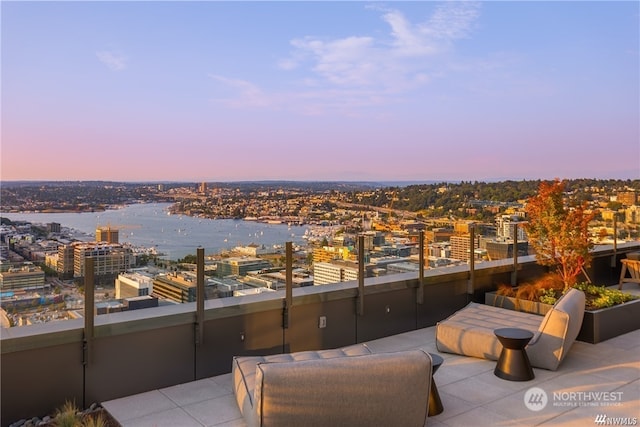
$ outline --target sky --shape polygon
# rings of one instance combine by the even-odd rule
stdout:
[[[232,1],[165,2],[161,1],[47,2],[1,1],[1,180],[225,181],[276,180],[368,181],[451,180],[476,181],[591,178],[640,179],[640,1],[459,2],[271,1],[252,2]]]

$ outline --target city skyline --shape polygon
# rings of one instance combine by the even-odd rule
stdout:
[[[577,178],[640,178],[639,2],[170,2],[2,2],[2,180],[229,181],[274,180],[327,181],[483,180]]]

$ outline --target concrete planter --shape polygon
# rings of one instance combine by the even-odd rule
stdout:
[[[640,328],[640,298],[623,304],[597,310],[586,310],[582,326],[577,338],[580,341],[591,343],[598,343]],[[496,292],[486,292],[485,297],[485,304],[513,310],[527,312],[544,316],[553,306],[533,301],[521,300],[496,294]]]

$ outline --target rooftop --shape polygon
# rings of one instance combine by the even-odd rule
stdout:
[[[640,418],[640,329],[597,344],[592,344],[576,341],[557,372],[534,368],[535,379],[527,382],[513,382],[500,379],[492,373],[496,362],[476,358],[440,353],[445,361],[434,376],[444,408],[441,414],[427,419],[428,426],[524,426],[547,425],[580,426],[593,425],[597,416]],[[152,426],[208,426],[241,427],[245,425],[233,395],[231,374],[226,374],[104,402],[103,406],[125,427]],[[399,351],[417,348],[436,353],[434,326],[366,342],[373,352]],[[532,387],[539,387],[548,395],[548,404],[538,412],[527,409],[524,402],[525,393]],[[600,392],[600,400],[588,399]],[[605,401],[606,397],[620,401]]]
[[[244,426],[233,395],[229,371],[233,355],[252,355],[342,347],[364,342],[376,353],[417,348],[436,353],[434,325],[471,301],[483,302],[485,293],[495,289],[496,284],[539,277],[540,269],[532,256],[519,258],[517,267],[512,260],[491,261],[473,269],[467,266],[425,270],[423,279],[414,272],[366,279],[366,284],[355,281],[300,288],[239,298],[217,298],[188,303],[1,330],[1,425],[49,413],[69,399],[86,406],[99,401],[124,426]],[[535,370],[536,379],[526,382],[509,382],[493,376],[495,362],[443,353],[444,363],[434,376],[441,395],[445,412],[428,420],[429,425],[590,425],[596,416],[640,418],[640,329],[637,317],[623,320],[626,334],[594,344],[576,341],[558,371]],[[599,248],[590,270],[596,283],[617,284],[621,273],[619,259],[640,248],[636,242],[617,252],[611,247]],[[548,396],[548,405],[539,412],[528,410],[523,396],[532,387],[540,387]],[[623,291],[640,293],[638,284],[624,284]]]

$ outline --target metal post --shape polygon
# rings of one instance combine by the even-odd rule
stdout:
[[[197,248],[196,292],[196,328],[195,341],[198,346],[203,344],[204,330],[204,303],[205,299],[204,282],[204,248]]]
[[[424,231],[421,230],[419,233],[419,281],[417,293],[417,304],[423,304],[424,300],[424,263],[425,259],[424,254],[425,247],[424,240]]]
[[[84,312],[84,326],[83,349],[83,364],[87,365],[91,359],[91,352],[92,342],[94,335],[95,294],[94,289],[94,259],[91,257],[85,257],[84,280],[85,305]]]
[[[617,213],[614,213],[613,218],[613,232],[614,236],[613,241],[613,255],[611,263],[611,266],[615,268],[617,264],[617,233],[618,235],[617,228]]]
[[[511,281],[511,286],[517,286],[518,282],[518,277],[517,279],[518,271],[518,223],[514,222],[513,225],[513,234],[512,238],[513,242],[513,269]]]
[[[292,273],[293,263],[293,259],[292,242],[288,241],[285,245],[286,252],[285,271],[285,297],[283,315],[283,326],[286,330],[289,325],[289,310],[292,305],[292,297],[293,277]]]
[[[357,311],[358,315],[363,316],[364,314],[364,274],[365,270],[364,261],[364,236],[359,234],[358,239],[358,294]]]
[[[469,261],[470,269],[470,277],[468,285],[467,293],[471,295],[474,293],[475,287],[475,224],[470,224],[469,228],[470,240],[470,257]]]

